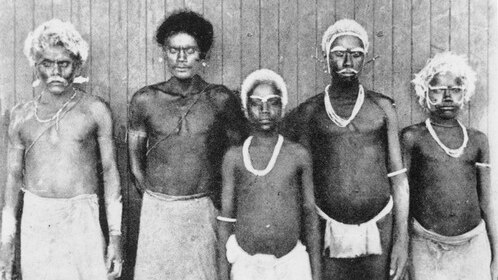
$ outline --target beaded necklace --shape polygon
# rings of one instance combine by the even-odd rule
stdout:
[[[324,101],[327,114],[332,121],[338,126],[341,127],[345,127],[355,118],[362,106],[364,101],[365,96],[364,91],[362,85],[359,85],[359,91],[357,99],[351,115],[348,119],[344,119],[338,115],[336,113],[334,110],[330,101],[329,94],[328,92],[330,87],[330,83],[325,89],[325,92]]]
[[[460,157],[463,153],[466,146],[467,146],[468,140],[468,135],[467,130],[461,122],[457,120],[458,123],[462,129],[464,137],[463,143],[462,144],[459,148],[455,149],[451,149],[444,145],[439,138],[433,128],[429,118],[425,120],[425,123],[427,128],[432,137],[437,143],[445,152],[447,154],[452,157],[456,158]]]
[[[257,176],[264,176],[268,174],[273,168],[276,162],[276,160],[283,144],[284,140],[283,136],[279,134],[277,143],[276,144],[271,158],[267,166],[264,170],[257,170],[253,167],[250,156],[249,151],[249,147],[251,143],[253,136],[249,136],[245,141],[243,145],[243,161],[245,166],[247,170]]]

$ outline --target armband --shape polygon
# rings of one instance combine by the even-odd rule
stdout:
[[[235,223],[237,220],[233,218],[229,218],[221,216],[217,216],[217,218],[216,219],[223,222]]]
[[[475,163],[476,167],[491,168],[491,165],[487,163],[483,163],[477,162]]]
[[[121,230],[122,212],[122,197],[121,194],[118,198],[111,201],[107,203],[106,204],[107,219],[109,231],[109,235],[120,235],[122,234]]]
[[[4,244],[11,242],[14,238],[16,233],[16,218],[15,218],[13,209],[11,208],[4,207],[2,211],[2,218],[1,239],[1,243]]]
[[[134,137],[145,138],[147,137],[147,133],[146,133],[142,131],[133,130],[129,130],[128,133],[129,136]]]
[[[403,173],[407,172],[407,168],[403,168],[403,169],[398,170],[387,174],[387,177],[393,177]]]

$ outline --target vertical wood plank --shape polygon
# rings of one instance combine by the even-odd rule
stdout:
[[[241,53],[242,70],[241,71],[243,79],[249,74],[260,67],[260,33],[259,26],[260,28],[259,0],[243,0],[241,3],[241,45],[243,49]]]
[[[223,84],[232,89],[240,89],[241,79],[241,48],[241,4],[242,0],[236,0],[226,1],[223,1],[223,26],[222,51],[223,55],[222,59],[223,67]]]
[[[355,1],[347,0],[336,0],[335,7],[336,12],[335,16],[336,20],[342,19],[345,18],[354,19],[355,17]],[[360,1],[362,0],[358,0],[356,1]]]
[[[365,61],[366,61],[360,78],[362,83],[367,89],[374,90],[374,67],[375,63],[372,59],[376,53],[374,53],[375,38],[374,29],[374,12],[376,4],[375,0],[367,0],[365,1],[354,1],[355,7],[355,20],[363,26],[367,32],[370,45]],[[380,61],[385,59],[385,57],[380,57],[379,60]]]
[[[33,26],[34,8],[32,0],[19,0],[15,2],[15,32],[14,36],[15,40],[15,48],[14,46],[15,54],[15,79],[16,103],[23,103],[33,98],[33,92],[32,84],[34,77],[33,70],[23,53],[24,43],[29,32],[33,31]]]
[[[488,0],[488,26],[489,30],[488,47],[488,79],[489,109],[490,107],[488,118],[488,134],[490,146],[490,156],[491,164],[496,164],[498,161],[498,126],[492,125],[498,118],[498,110],[494,109],[498,107],[498,98],[496,94],[498,91],[498,67],[498,17],[497,19],[498,2],[494,0]],[[491,185],[496,186],[498,179],[498,168],[491,168]]]
[[[204,4],[204,0],[184,0],[185,8],[186,8],[195,12],[202,14],[204,13],[204,8],[203,10]],[[212,7],[208,5],[207,9],[211,9]]]
[[[297,85],[297,92],[291,94],[297,94],[297,102],[299,103],[314,95],[315,95],[315,67],[316,63],[314,58],[315,52],[316,24],[316,15],[315,11],[316,1],[302,0],[298,0],[298,22],[297,26],[298,30],[298,55],[297,72],[298,76]]]
[[[165,11],[166,16],[168,16],[175,11],[179,10],[184,8],[185,2],[184,0],[165,0],[165,5],[166,13]],[[165,80],[168,80],[170,77],[171,79],[171,74],[168,69],[165,60],[164,62],[164,66]]]
[[[410,8],[411,0],[397,0],[393,2],[393,35],[393,67],[392,71],[393,75],[393,97],[396,103],[399,125],[400,129],[411,124],[412,93],[411,88],[412,87],[410,82],[412,78],[411,71],[411,15]]]
[[[450,5],[449,0],[431,0],[431,37],[431,58],[434,54],[449,50],[450,26],[450,19],[449,15],[450,11]]]
[[[34,6],[34,28],[35,28],[41,24],[53,18],[54,18],[53,13],[52,5],[52,1],[35,1],[33,0]]]
[[[380,58],[373,62],[374,90],[391,97],[393,97],[392,86],[393,86],[392,81],[393,76],[392,73],[392,28],[392,0],[378,0],[374,7],[374,34],[371,40],[373,44],[373,53],[374,57],[378,56]]]
[[[297,49],[298,41],[298,35],[296,27],[296,19],[298,16],[298,11],[297,0],[288,1],[286,0],[280,0],[279,25],[280,29],[279,36],[279,72],[283,77],[287,84],[289,95],[289,100],[287,110],[289,110],[298,105],[297,86],[297,79],[298,47]]]
[[[152,84],[164,81],[165,80],[164,71],[164,58],[162,49],[156,41],[155,37],[157,29],[164,19],[165,9],[164,0],[146,0],[146,16],[145,20],[146,32],[147,33],[145,42],[146,46],[145,52],[146,54],[146,84]]]
[[[430,3],[426,0],[412,0],[412,36],[411,40],[412,46],[412,73],[417,73],[424,67],[430,55],[431,46],[430,45]],[[417,95],[415,95],[413,86],[411,90],[412,102],[412,108],[411,123],[417,123],[425,119],[426,115],[423,111],[418,103]]]
[[[223,35],[222,29],[223,23],[222,0],[204,0],[204,14],[205,18],[211,22],[213,26],[214,36],[213,46],[208,54],[207,66],[204,69],[204,75],[205,79],[209,82],[218,84],[222,83],[223,63],[222,65]]]
[[[487,20],[488,6],[486,1],[471,1],[469,14],[470,24],[470,36],[469,40],[470,62],[474,70],[478,73],[478,77],[475,95],[471,100],[470,107],[470,126],[478,129],[487,133],[488,127],[487,123],[488,111],[488,82],[487,75],[482,75],[482,73],[487,73],[488,69],[487,61],[488,51],[486,44],[484,43],[488,41],[488,34],[487,30],[488,24]]]
[[[260,14],[261,14],[260,28],[261,32],[261,41],[260,45],[261,53],[261,68],[266,68],[278,72],[278,55],[279,41],[278,43],[279,36],[278,21],[279,5],[278,1],[268,0],[261,0]]]
[[[325,86],[330,83],[331,77],[327,70],[327,64],[326,57],[321,48],[322,37],[328,27],[332,25],[335,21],[335,5],[334,1],[326,0],[317,0],[317,5],[316,9],[317,13],[317,29],[315,49],[315,56],[316,64],[315,68],[316,76],[316,83],[315,93],[324,91]]]
[[[91,33],[91,0],[71,0],[71,20],[76,28],[87,42],[90,47],[92,40]],[[81,74],[84,77],[89,77],[91,82],[80,85],[79,87],[84,90],[88,93],[91,93],[91,89],[90,85],[93,81],[89,71],[93,59],[90,54],[85,65],[83,66]]]
[[[69,0],[52,0],[52,11],[53,17],[58,18],[64,21],[70,21],[71,17],[71,1]]]
[[[92,59],[90,65],[91,92],[93,95],[97,95],[103,98],[108,102],[110,98],[109,93],[109,77],[110,73],[109,60],[110,47],[109,40],[110,35],[109,14],[109,0],[91,0],[91,34],[90,55]]]
[[[449,46],[451,51],[460,55],[468,56],[469,49],[468,48],[469,44],[469,40],[468,36],[469,32],[469,0],[451,0],[450,13],[450,42]],[[464,123],[469,126],[469,108],[466,106],[461,112],[459,118]]]

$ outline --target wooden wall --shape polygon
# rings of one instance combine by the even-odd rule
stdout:
[[[202,14],[214,24],[215,40],[208,65],[203,75],[209,82],[222,83],[234,89],[239,87],[243,78],[253,70],[263,67],[272,69],[282,74],[289,87],[291,108],[323,89],[329,79],[320,49],[321,34],[336,20],[346,17],[355,19],[365,26],[369,34],[371,45],[367,59],[377,58],[366,65],[362,79],[365,86],[395,98],[401,127],[423,120],[424,115],[418,106],[409,82],[415,72],[419,71],[431,55],[444,50],[451,50],[468,56],[479,77],[476,95],[461,117],[465,124],[476,127],[489,134],[495,163],[498,132],[491,120],[497,118],[498,99],[491,94],[497,91],[497,20],[496,16],[497,4],[494,0],[127,0],[0,0],[0,105],[2,117],[0,155],[0,186],[5,180],[5,129],[8,122],[8,112],[14,104],[28,100],[36,94],[32,87],[33,72],[22,52],[24,41],[28,33],[41,23],[54,17],[73,22],[90,45],[90,58],[84,72],[91,78],[86,91],[104,97],[112,107],[115,123],[115,138],[118,150],[118,159],[124,191],[127,231],[128,240],[136,239],[140,198],[129,179],[127,167],[126,138],[127,105],[133,93],[144,85],[162,81],[168,78],[161,51],[153,39],[156,28],[166,14],[178,8],[189,8]],[[130,255],[135,249],[132,242],[127,244]]]

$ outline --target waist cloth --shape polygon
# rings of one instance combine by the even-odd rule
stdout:
[[[231,235],[228,240],[226,245],[227,255],[227,260],[232,264],[231,275],[231,280],[311,280],[312,276],[309,256],[304,245],[299,240],[293,249],[284,256],[277,258],[276,256],[267,254],[260,254],[250,255],[241,248],[236,240],[235,235]]]
[[[328,248],[330,258],[353,258],[368,255],[382,255],[382,248],[379,230],[376,223],[391,212],[393,207],[393,200],[391,196],[387,204],[377,215],[367,222],[360,224],[345,224],[331,218],[326,214],[316,205],[317,214],[326,221],[324,236],[324,242],[323,253]]]
[[[441,280],[448,280],[452,279],[467,280],[477,279],[484,280],[491,279],[490,265],[491,263],[491,251],[485,224],[483,220],[473,229],[463,234],[455,236],[444,236],[426,229],[417,221],[413,218],[411,227],[410,250],[411,259],[409,267],[410,279],[413,280],[428,279]]]
[[[135,268],[135,279],[144,280],[166,279],[171,280],[181,279],[186,280],[211,280],[217,278],[216,241],[215,223],[216,211],[210,198],[205,194],[186,196],[172,196],[146,190],[143,196],[140,221],[137,254]]]
[[[24,189],[24,196],[23,211],[21,223],[21,271],[23,280],[40,279],[54,280],[77,279],[84,280],[107,280],[107,272],[104,255],[105,245],[99,221],[99,210],[97,194],[85,194],[70,198],[49,198],[41,197]]]

